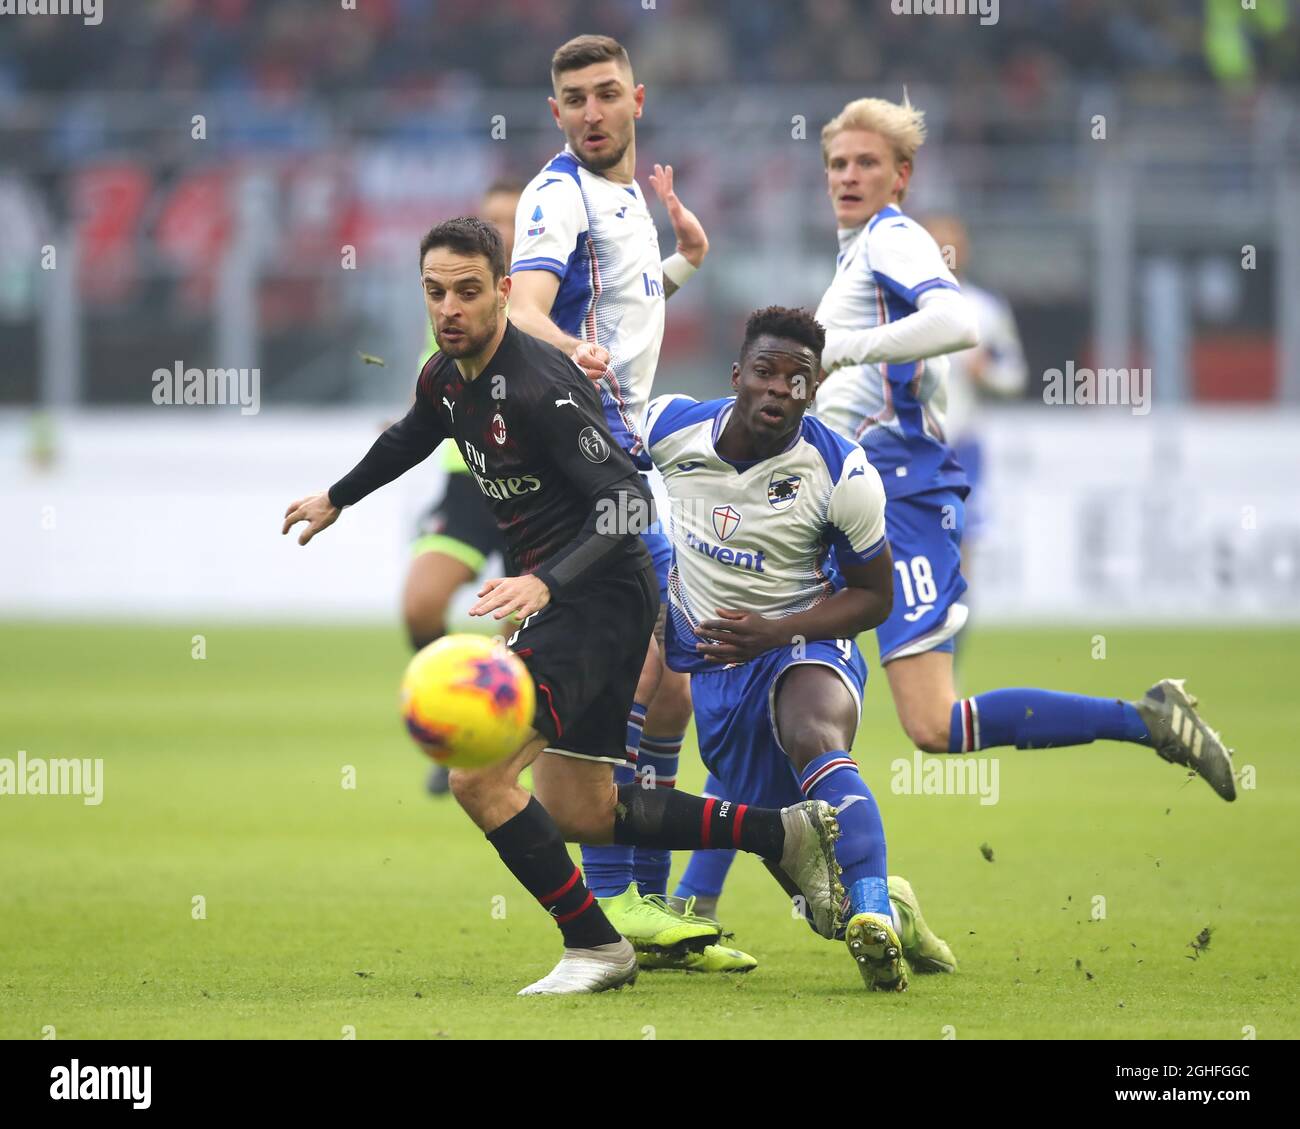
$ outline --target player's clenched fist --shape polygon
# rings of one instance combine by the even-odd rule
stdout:
[[[609,351],[602,346],[591,342],[581,342],[574,350],[571,355],[573,360],[584,372],[591,381],[598,381],[607,374],[610,357]]]
[[[299,545],[306,545],[315,535],[335,522],[342,510],[331,502],[327,492],[321,492],[301,499],[290,504],[286,511],[282,534],[287,534],[292,527],[299,522],[307,522],[307,527],[299,538]]]
[[[551,596],[550,590],[544,582],[532,574],[515,577],[488,579],[478,593],[479,598],[469,610],[470,616],[482,616],[491,612],[495,620],[500,620],[513,613],[522,619],[542,609],[550,602]]]

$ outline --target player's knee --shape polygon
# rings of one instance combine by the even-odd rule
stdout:
[[[657,696],[664,674],[656,642],[652,639],[638,680],[635,696],[636,701],[647,705]]]
[[[820,717],[801,718],[796,732],[782,735],[782,744],[790,758],[800,770],[817,757],[829,752],[848,749],[852,742],[852,734],[844,732],[843,727],[828,719]]]
[[[924,716],[902,718],[905,731],[917,749],[930,753],[947,753],[949,749],[949,720],[936,715]]]
[[[448,781],[450,792],[462,808],[468,813],[472,814],[482,809],[492,792],[494,783],[491,773],[480,770],[476,771],[452,768],[449,773]]]
[[[613,805],[594,804],[590,802],[576,803],[565,802],[554,806],[548,806],[548,810],[567,843],[599,844],[609,842],[613,818]]]
[[[403,615],[404,623],[412,648],[417,651],[445,635],[445,607],[439,602],[424,597],[408,596],[403,602]]]
[[[665,672],[653,702],[653,727],[647,717],[647,732],[679,732],[685,729],[691,719],[692,705],[689,676],[674,672]]]

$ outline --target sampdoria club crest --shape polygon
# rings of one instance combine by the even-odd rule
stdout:
[[[786,509],[794,503],[797,497],[801,480],[801,476],[788,474],[779,470],[774,472],[768,484],[767,495],[769,503],[775,510],[780,511]]]

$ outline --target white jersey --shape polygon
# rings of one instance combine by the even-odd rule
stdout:
[[[868,561],[885,548],[885,496],[880,477],[860,446],[836,434],[817,419],[806,415],[791,444],[778,455],[752,464],[735,465],[718,454],[714,443],[727,423],[734,397],[701,403],[687,396],[662,396],[652,401],[645,425],[649,454],[662,475],[670,504],[673,560],[668,579],[667,658],[674,670],[717,669],[695,652],[696,628],[702,620],[716,618],[716,608],[734,608],[776,618],[806,610],[828,599],[842,584],[826,566],[831,547],[841,563],[855,565]]]
[[[829,331],[861,331],[916,313],[918,296],[937,286],[961,290],[930,233],[893,205],[887,205],[861,227],[838,230],[840,249],[835,276],[817,308],[816,319]],[[942,356],[899,364],[869,364],[839,368],[819,388],[813,411],[834,430],[851,438],[862,439],[872,430],[883,428],[905,441],[922,436],[944,442],[947,362]]]
[[[974,309],[980,340],[977,347],[948,355],[948,411],[945,429],[950,442],[955,443],[970,426],[975,416],[978,403],[993,396],[1011,397],[1023,394],[1028,378],[1027,363],[1012,311],[1005,299],[968,281],[962,281],[962,292]],[[970,366],[977,361],[983,365],[982,381],[977,384],[970,372]]]
[[[641,428],[663,338],[665,311],[658,234],[639,184],[621,185],[586,169],[566,145],[526,187],[517,206],[512,272],[547,269],[561,278],[550,317],[566,333],[610,350],[610,375],[599,385],[606,418],[613,436],[644,470],[647,466]]]

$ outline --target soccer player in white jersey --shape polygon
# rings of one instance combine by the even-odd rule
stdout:
[[[1230,750],[1200,717],[1181,680],[1162,679],[1135,701],[1029,688],[1001,689],[958,700],[953,679],[953,639],[967,619],[960,559],[967,480],[945,436],[945,354],[977,345],[976,318],[932,236],[902,212],[917,152],[925,138],[924,113],[909,104],[870,98],[850,102],[822,131],[822,152],[839,244],[835,275],[815,314],[826,331],[823,377],[813,410],[833,430],[860,443],[885,486],[895,582],[894,612],[875,632],[900,724],[917,747],[930,753],[964,753],[1000,746],[1034,749],[1085,744],[1101,738],[1151,747],[1164,759],[1197,772],[1225,801],[1236,798]],[[675,893],[696,899],[703,912],[714,914],[729,860],[717,851],[695,854]],[[716,782],[709,781],[704,794],[716,794]]]
[[[808,311],[771,307],[751,315],[731,381],[736,397],[701,403],[686,396],[657,398],[647,418],[647,445],[663,476],[671,506],[673,546],[666,645],[670,666],[690,673],[700,752],[726,803],[788,804],[806,798],[824,799],[837,809],[841,834],[835,848],[849,904],[843,935],[869,989],[903,991],[908,980],[887,884],[885,837],[878,807],[851,756],[867,671],[854,639],[887,619],[893,602],[893,568],[886,537],[884,489],[862,448],[804,413],[815,395],[825,334]],[[824,936],[834,937],[841,922],[814,924]],[[838,571],[829,569],[828,552],[834,546]]]
[[[673,192],[673,168],[656,166],[650,182],[667,209],[677,240],[677,252],[661,263],[657,229],[636,179],[635,123],[644,109],[645,87],[636,83],[626,51],[614,38],[584,34],[562,45],[552,57],[550,110],[567,144],[526,187],[516,211],[511,318],[522,330],[565,350],[596,380],[610,432],[642,471],[652,470],[640,432],[663,337],[666,299],[698,268],[709,248],[702,225]],[[611,921],[646,955],[690,957],[700,967],[700,941],[717,941],[721,928],[675,911],[664,901],[671,860],[668,851],[614,845],[583,848],[583,870]],[[636,778],[663,788],[675,785],[678,755],[691,713],[688,679],[664,669],[658,644],[653,640],[627,725],[628,764],[615,768],[620,785]],[[660,529],[643,535],[656,565],[663,603],[670,546]],[[752,959],[710,944],[704,967],[722,971],[753,966]]]
[[[1225,800],[1235,796],[1230,755],[1216,734],[1199,718],[1180,681],[1161,680],[1136,702],[1034,689],[1004,689],[958,701],[952,674],[953,638],[965,622],[960,552],[967,482],[944,433],[945,373],[931,358],[979,344],[975,315],[932,237],[900,210],[910,183],[915,155],[925,138],[924,113],[910,105],[863,98],[847,105],[822,131],[822,149],[840,246],[835,276],[817,311],[828,332],[823,363],[828,374],[818,397],[818,415],[839,432],[859,440],[886,486],[896,581],[895,612],[876,634],[901,724],[916,746],[933,753],[964,752],[1004,745],[1029,749],[1082,744],[1101,738],[1147,745],[1171,762],[1195,768]]]

